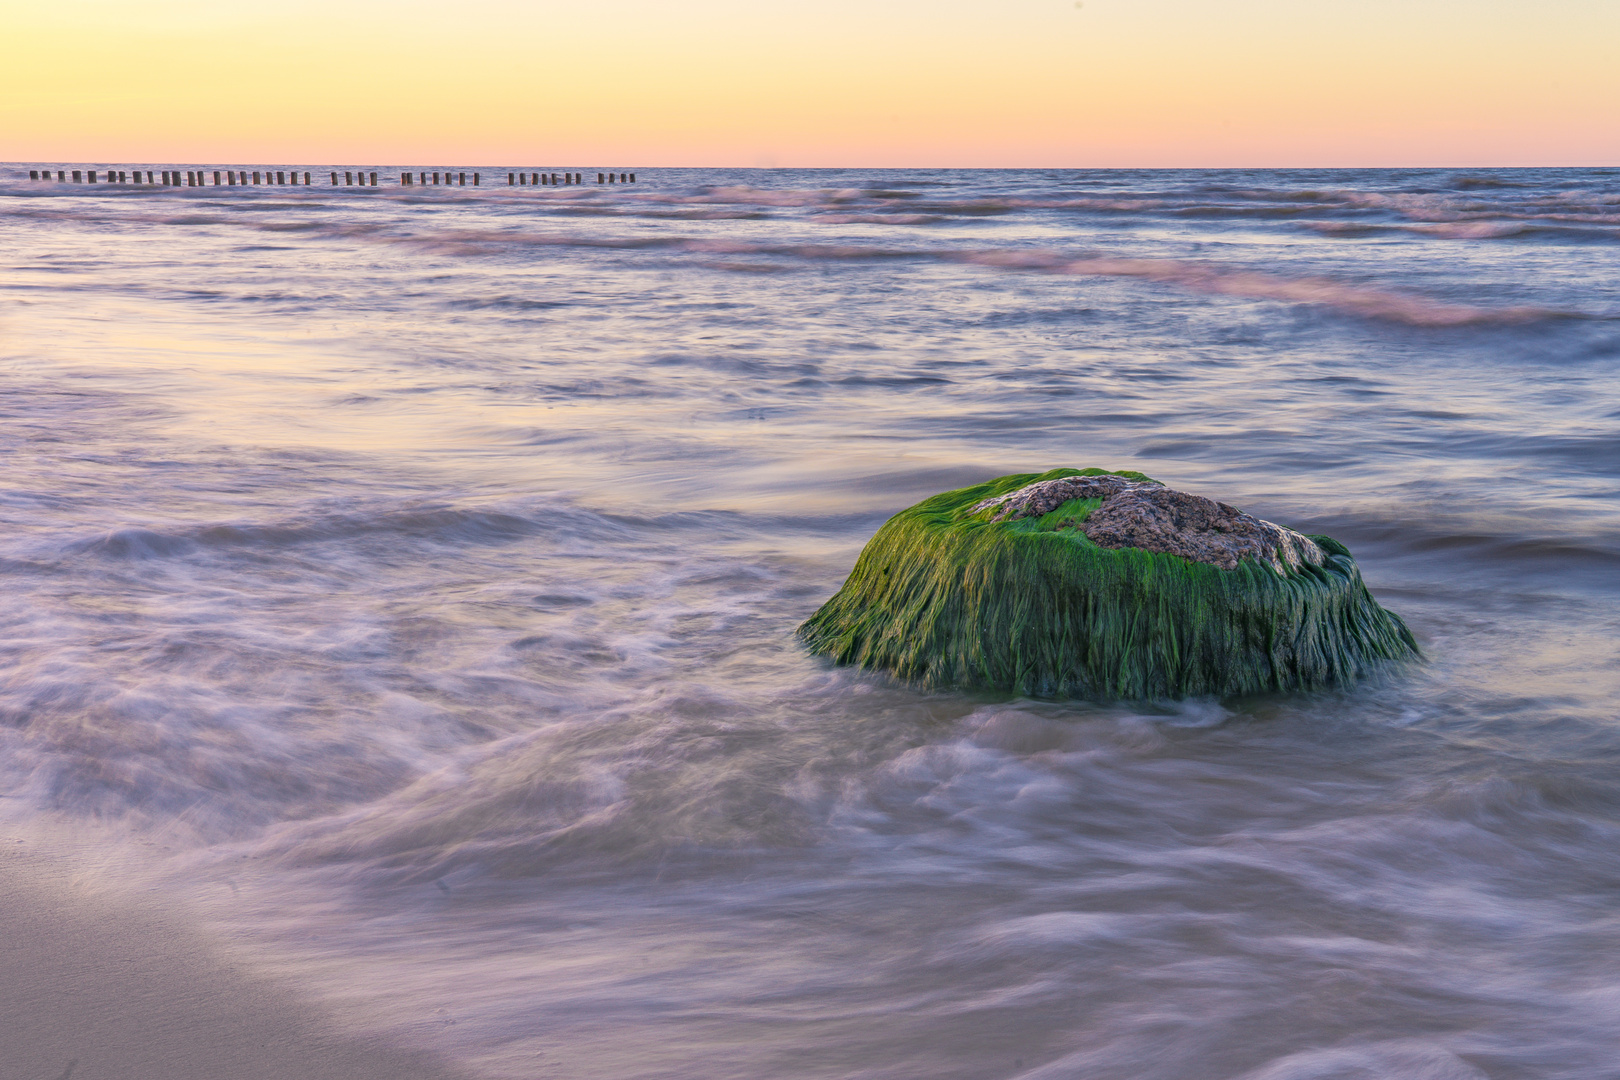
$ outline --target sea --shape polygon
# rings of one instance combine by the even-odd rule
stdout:
[[[634,184],[509,186],[497,165],[475,186],[380,185],[295,187],[38,183],[12,162],[0,174],[0,833],[179,910],[242,964],[295,988],[354,1033],[443,1058],[487,1080],[1589,1080],[1620,1075],[1620,170],[639,170]],[[1132,704],[924,690],[810,656],[794,637],[887,517],[935,492],[1057,466],[1129,469],[1349,546],[1378,600],[1408,620],[1425,657],[1336,692]]]

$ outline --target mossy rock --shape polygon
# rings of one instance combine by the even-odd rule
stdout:
[[[927,687],[1010,691],[1034,696],[1137,700],[1325,689],[1349,685],[1383,662],[1415,658],[1419,648],[1402,620],[1372,599],[1347,548],[1328,537],[1299,534],[1208,499],[1172,490],[1135,471],[1055,469],[1041,474],[1018,474],[932,497],[892,517],[868,543],[840,591],[798,629],[809,649],[838,663],[885,671]]]

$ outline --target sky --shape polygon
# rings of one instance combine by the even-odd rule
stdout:
[[[1620,0],[1364,0],[792,0],[11,0],[0,0],[0,159],[21,161],[374,164],[407,166],[1178,167],[1620,165]]]

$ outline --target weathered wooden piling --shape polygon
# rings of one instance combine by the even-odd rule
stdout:
[[[54,170],[55,182],[125,184],[177,187],[199,187],[212,186],[278,185],[307,186],[313,184],[313,173],[304,171],[300,180],[299,171],[195,170],[125,170],[110,168],[89,170]],[[398,182],[403,186],[482,186],[482,172],[440,171],[401,172]],[[507,186],[547,186],[583,184],[586,174],[573,172],[513,172],[507,174]],[[382,174],[376,171],[333,171],[328,174],[332,186],[379,186]],[[637,174],[599,172],[596,179],[599,184],[634,183]],[[47,169],[31,169],[28,176],[31,182],[51,182],[54,171]]]

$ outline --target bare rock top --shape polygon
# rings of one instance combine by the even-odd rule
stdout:
[[[1136,481],[1111,474],[1062,478],[1034,483],[1015,491],[977,504],[970,513],[992,510],[992,520],[999,521],[1045,516],[1072,499],[1102,499],[1101,505],[1075,527],[1098,546],[1111,549],[1131,547],[1153,552],[1169,553],[1231,571],[1246,557],[1268,564],[1280,573],[1298,570],[1303,564],[1322,565],[1326,557],[1319,546],[1302,534],[1252,516],[1226,504],[1147,481]]]

